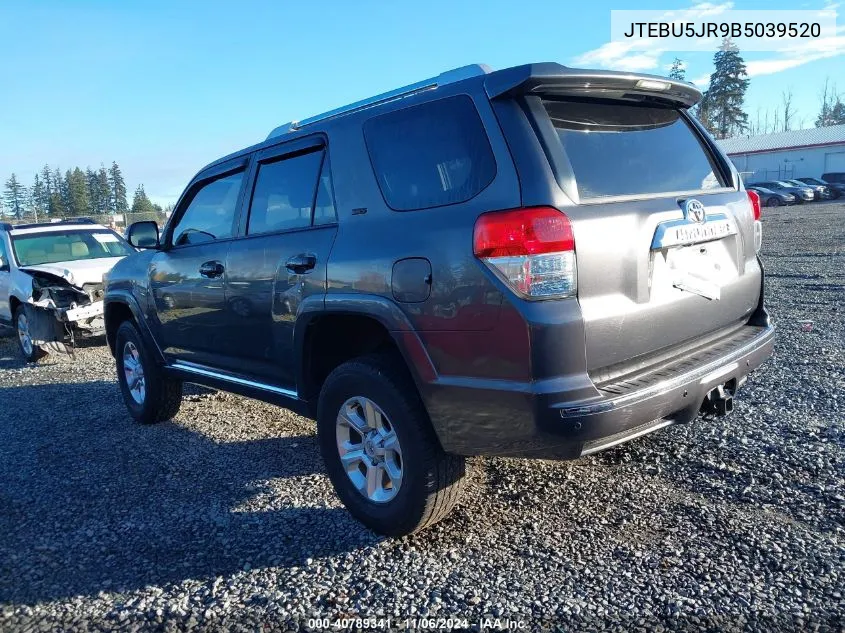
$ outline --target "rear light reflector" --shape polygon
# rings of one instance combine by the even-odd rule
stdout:
[[[550,207],[536,207],[492,212],[481,215],[475,223],[473,246],[475,256],[489,266],[494,273],[522,297],[531,299],[561,298],[575,296],[577,289],[577,276],[574,238],[571,225],[567,216],[558,210]]]
[[[756,253],[760,251],[762,244],[761,204],[759,194],[756,192],[751,190],[747,190],[747,195],[752,207],[754,219],[754,244]]]

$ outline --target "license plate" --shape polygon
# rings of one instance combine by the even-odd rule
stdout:
[[[673,286],[679,289],[696,294],[710,300],[720,300],[721,287],[718,281],[720,274],[719,264],[711,256],[706,247],[695,246],[668,249],[667,262],[671,272]]]

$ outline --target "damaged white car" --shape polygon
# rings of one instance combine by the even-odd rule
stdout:
[[[76,220],[42,224],[12,225],[0,223],[0,322],[15,329],[21,352],[28,361],[34,361],[51,351],[71,351],[77,336],[104,333],[103,308],[104,276],[120,259],[136,251],[123,238],[109,228],[87,221]]]

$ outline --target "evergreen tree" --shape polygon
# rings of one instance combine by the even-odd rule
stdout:
[[[156,208],[146,195],[143,185],[139,184],[135,192],[131,211],[133,214],[138,213],[156,213]]]
[[[24,186],[20,184],[14,172],[5,185],[5,201],[9,211],[17,219],[23,218],[27,203],[28,192]]]
[[[699,119],[717,139],[722,139],[741,134],[748,126],[748,116],[743,110],[744,99],[749,83],[745,64],[737,48],[729,38],[725,38],[721,47],[714,56],[714,71],[710,77],[710,85],[706,92],[705,118],[699,108]]]
[[[66,178],[69,201],[68,210],[71,217],[83,216],[91,213],[87,182],[85,175],[77,166],[73,171],[68,170],[66,173]]]
[[[46,188],[38,173],[35,173],[33,184],[30,190],[30,208],[35,219],[38,220],[39,216],[43,217],[46,213],[49,206],[49,197],[46,193]]]
[[[42,197],[41,204],[45,213],[52,214],[53,212],[52,203],[53,181],[53,177],[51,172],[49,166],[45,164],[41,171],[42,191]]]
[[[113,162],[108,174],[111,191],[111,211],[115,213],[126,213],[128,210],[127,193],[125,183],[120,169],[116,162]]]
[[[51,200],[50,213],[58,217],[62,218],[68,215],[70,208],[70,198],[66,178],[62,176],[58,166],[53,173],[52,181],[53,189],[51,193]]]
[[[90,167],[87,167],[84,174],[85,178],[90,210],[88,213],[98,213],[97,209],[99,208],[99,192],[97,184],[97,177],[96,172],[92,171]]]
[[[110,213],[112,204],[111,195],[111,188],[109,183],[108,174],[103,165],[96,173],[96,184],[98,205],[95,212],[102,214]]]
[[[675,57],[669,72],[668,77],[676,80],[685,81],[685,66],[683,62],[680,58]]]

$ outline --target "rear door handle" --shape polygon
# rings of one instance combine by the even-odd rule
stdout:
[[[302,253],[291,257],[286,263],[286,268],[291,272],[297,274],[303,274],[313,269],[316,265],[317,260],[315,255]]]
[[[208,278],[214,278],[222,276],[225,270],[225,269],[222,263],[218,261],[209,261],[201,264],[199,271],[201,276]]]

